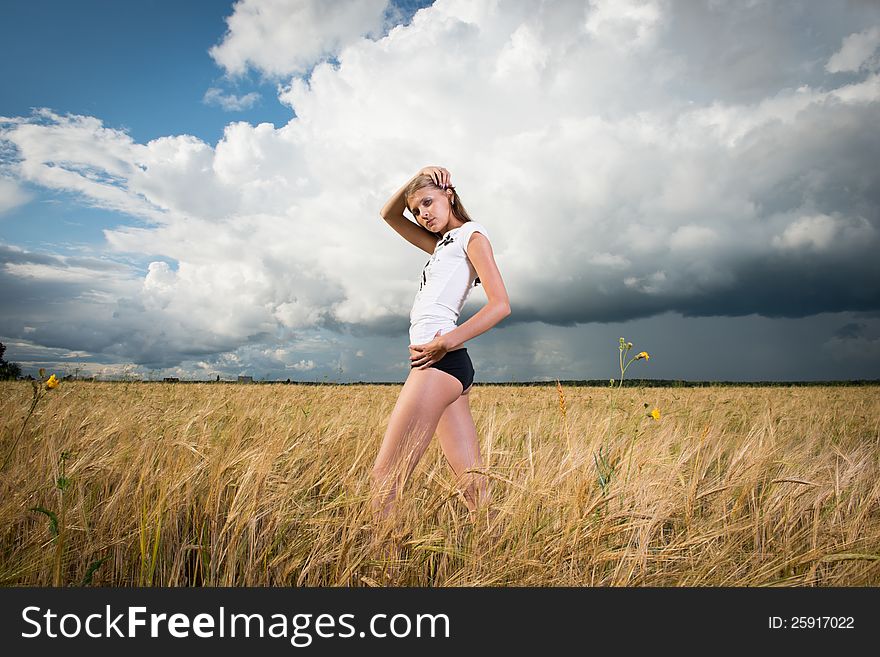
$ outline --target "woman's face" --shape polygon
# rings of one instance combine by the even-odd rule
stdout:
[[[425,187],[416,191],[408,200],[408,206],[418,223],[430,231],[440,234],[453,227],[450,223],[458,223],[451,211],[450,199],[452,195],[451,190],[442,191],[432,187]]]

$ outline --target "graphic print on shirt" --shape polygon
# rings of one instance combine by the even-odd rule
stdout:
[[[448,232],[446,236],[440,241],[438,243],[435,247],[435,253],[436,249],[451,243],[454,242],[454,238],[452,237],[451,232]]]
[[[439,240],[430,259],[423,269],[421,279],[410,312],[410,343],[415,344],[429,343],[439,330],[444,334],[456,327],[462,308],[479,277],[466,251],[469,238],[478,230],[488,239],[483,225],[474,222],[454,228]]]
[[[423,269],[420,282],[419,291],[422,290],[427,281],[427,276],[429,272],[430,266],[433,263],[442,247],[454,242],[454,238],[450,232],[440,241],[436,244],[434,252],[431,257],[426,263]]]
[[[445,237],[436,244],[434,252],[423,268],[420,281],[419,290],[420,293],[427,281],[427,277],[430,270],[430,266],[434,261],[440,249],[444,246],[454,243],[454,238],[450,231]],[[474,287],[482,283],[477,275],[473,284]]]

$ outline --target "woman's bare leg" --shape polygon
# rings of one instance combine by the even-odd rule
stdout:
[[[384,438],[371,473],[371,506],[374,512],[385,518],[390,512],[397,494],[406,482],[431,440],[444,410],[461,395],[462,385],[454,376],[435,368],[420,369],[411,369],[392,412]]]
[[[446,457],[458,480],[458,484],[462,491],[469,510],[473,512],[480,506],[488,502],[489,498],[487,476],[466,472],[471,469],[483,469],[483,464],[475,424],[470,410],[468,393],[464,393],[445,409],[437,427],[440,444]]]

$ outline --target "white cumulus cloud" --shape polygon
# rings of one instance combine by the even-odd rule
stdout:
[[[250,92],[241,96],[229,93],[224,93],[222,89],[214,87],[210,87],[205,93],[202,101],[209,105],[216,105],[227,111],[239,111],[251,108],[257,103],[260,98],[260,94],[256,92]]]
[[[870,68],[877,71],[878,58],[872,57],[880,44],[880,25],[875,25],[863,31],[849,35],[843,41],[841,47],[828,61],[825,68],[830,72],[850,72],[857,71],[861,68]]]
[[[850,218],[820,214],[800,217],[790,223],[779,236],[774,236],[772,243],[776,247],[782,249],[807,249],[817,251],[827,250],[833,246],[839,248],[851,248],[865,242],[871,242],[876,239],[876,230],[865,217]]]
[[[216,62],[232,75],[243,74],[250,66],[270,76],[298,75],[303,73],[313,64],[323,58],[333,54],[352,41],[366,35],[377,36],[382,29],[387,0],[336,0],[329,2],[322,0],[241,0],[234,5],[233,14],[227,18],[228,30],[221,43],[211,48],[209,52]]]
[[[25,191],[21,185],[15,180],[10,178],[0,177],[0,215],[16,207],[23,205],[31,200],[32,195]]]

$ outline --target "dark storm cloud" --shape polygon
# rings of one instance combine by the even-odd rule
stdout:
[[[96,355],[143,364],[152,367],[168,367],[179,364],[182,360],[233,349],[239,344],[236,340],[223,340],[211,335],[195,335],[181,341],[183,329],[146,308],[137,296],[142,283],[137,274],[124,264],[95,258],[57,256],[0,245],[0,335],[25,339],[47,348],[86,351]],[[181,349],[175,346],[182,343],[187,345]]]
[[[857,338],[862,337],[867,329],[867,325],[863,323],[857,323],[851,322],[840,327],[834,331],[833,336],[840,339]]]
[[[717,101],[741,103],[756,102],[785,88],[795,88],[805,84],[815,86],[827,83],[824,64],[839,47],[842,38],[880,21],[880,3],[870,2],[840,4],[835,2],[805,2],[797,0],[779,0],[760,2],[745,0],[726,0],[714,2],[672,2],[668,4],[668,28],[660,45],[680,55],[681,72],[669,83],[682,96],[698,101]]]
[[[398,315],[387,315],[368,321],[354,323],[340,322],[329,316],[325,317],[325,321],[321,324],[322,328],[348,334],[355,337],[377,336],[396,337],[406,334],[409,326],[409,318]]]
[[[562,326],[595,321],[623,321],[673,310],[687,316],[738,316],[756,314],[772,317],[805,317],[819,313],[848,311],[873,312],[880,307],[880,180],[880,129],[880,102],[845,105],[832,98],[804,108],[790,122],[772,121],[750,132],[724,156],[693,153],[693,168],[706,176],[693,181],[696,188],[707,183],[720,188],[719,205],[733,198],[754,209],[744,216],[715,215],[708,206],[687,217],[674,216],[669,229],[662,229],[667,217],[652,213],[658,199],[646,196],[640,204],[647,209],[637,218],[647,225],[658,225],[657,251],[641,254],[622,243],[615,252],[633,262],[623,273],[595,267],[569,255],[578,244],[605,239],[598,235],[574,239],[568,248],[558,246],[551,257],[566,262],[561,280],[533,279],[522,282],[510,322],[541,321]],[[704,247],[681,251],[671,247],[675,224],[688,222],[717,231],[718,239]],[[623,284],[628,275],[638,284]],[[662,172],[656,172],[658,182],[664,181]]]

